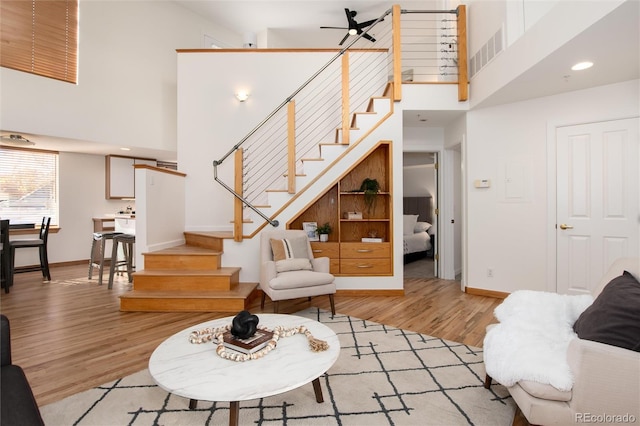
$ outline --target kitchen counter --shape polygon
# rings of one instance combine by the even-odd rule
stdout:
[[[115,217],[103,217],[101,218],[92,218],[94,226],[94,232],[98,232],[115,231]]]

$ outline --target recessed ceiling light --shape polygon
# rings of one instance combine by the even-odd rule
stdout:
[[[125,147],[121,147],[120,150],[126,151],[130,151],[132,149]]]
[[[571,68],[573,71],[584,70],[589,68],[593,66],[594,65],[593,62],[587,61],[583,62],[581,62],[577,63],[573,66]]]

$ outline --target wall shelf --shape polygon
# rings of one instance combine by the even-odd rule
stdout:
[[[331,272],[337,276],[393,275],[392,252],[392,195],[390,191],[391,186],[391,141],[381,141],[366,157],[342,176],[322,195],[303,210],[287,224],[287,229],[302,229],[302,222],[315,222],[319,225],[329,223],[333,229],[328,242],[311,242],[315,257],[328,256],[331,261]],[[368,209],[364,199],[364,192],[351,190],[360,186],[365,178],[377,179],[381,188],[373,207]],[[344,212],[362,212],[363,219],[344,219]],[[363,243],[362,238],[373,237],[382,238],[383,242]]]

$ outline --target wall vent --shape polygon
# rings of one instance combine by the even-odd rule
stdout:
[[[489,63],[501,52],[503,51],[504,45],[504,31],[502,26],[474,55],[470,58],[469,65],[469,72],[470,78],[472,77]]]

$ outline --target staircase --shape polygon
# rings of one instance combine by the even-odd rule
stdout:
[[[210,311],[235,313],[247,309],[252,299],[259,294],[258,283],[239,283],[240,267],[222,267],[223,239],[233,239],[233,232],[184,232],[186,244],[152,252],[144,253],[144,268],[133,274],[133,290],[120,296],[120,311],[168,312],[205,312]],[[337,162],[393,113],[393,99],[389,83],[382,96],[370,98],[365,111],[353,113],[348,130],[350,143],[343,143],[342,129],[336,129],[336,140],[332,143],[319,143],[320,158],[302,158],[304,173],[296,175],[296,186],[307,190]],[[285,190],[267,190],[269,204],[260,208],[269,216],[277,215],[277,211],[289,205],[299,194],[290,194]],[[264,221],[253,221],[250,217],[244,219],[244,233],[257,232]]]
[[[172,312],[196,312],[211,311],[236,313],[247,308],[248,304],[257,293],[258,283],[239,283],[239,267],[221,267],[221,260],[224,239],[232,239],[232,233],[210,232],[184,232],[186,244],[144,254],[144,269],[133,274],[133,290],[120,296],[120,311]]]

